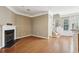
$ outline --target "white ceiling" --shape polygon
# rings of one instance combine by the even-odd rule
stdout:
[[[15,13],[18,14],[26,16],[33,17],[45,14],[48,14],[48,7],[46,6],[10,6],[6,7],[8,8]],[[30,11],[26,10],[29,9],[30,9]]]
[[[7,8],[8,8],[15,13],[18,14],[26,16],[33,17],[45,14],[48,14],[48,10],[51,8],[53,12],[53,13],[57,14],[55,13],[64,14],[70,13],[79,12],[79,6],[7,6]],[[30,11],[28,10],[26,9],[30,9]]]
[[[50,9],[52,10],[54,14],[66,15],[70,14],[68,15],[72,14],[76,13],[74,14],[79,13],[79,6],[54,6]]]

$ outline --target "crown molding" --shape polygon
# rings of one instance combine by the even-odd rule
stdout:
[[[32,15],[21,13],[15,10],[9,6],[6,6],[8,9],[16,14],[26,16],[30,17],[34,17],[44,15],[49,13],[47,12],[41,13],[33,15]]]
[[[21,13],[15,10],[9,6],[6,6],[9,10],[16,14],[26,16],[30,17],[31,15]]]
[[[48,14],[48,12],[43,12],[45,13],[40,13],[32,16],[30,17],[35,17]]]

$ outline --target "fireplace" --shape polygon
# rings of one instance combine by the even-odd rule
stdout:
[[[5,47],[7,47],[7,48],[12,46],[15,42],[14,37],[14,29],[12,30],[5,30]]]
[[[0,31],[0,42],[1,40],[0,47],[3,48],[8,48],[12,46],[15,42],[16,38],[16,26],[12,25],[4,25],[0,27],[1,28]]]

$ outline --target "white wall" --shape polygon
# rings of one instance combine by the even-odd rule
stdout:
[[[69,17],[64,17],[62,18],[61,16],[62,19],[60,19],[61,24],[62,24],[61,30],[59,31],[61,35],[68,36],[72,36],[73,34],[71,30],[72,30],[72,24],[73,20]],[[64,29],[64,20],[66,18],[67,18],[69,22],[69,27],[67,31],[65,30]],[[63,20],[62,22],[61,20],[62,20]]]
[[[54,16],[54,20],[57,22],[56,20],[58,19],[58,23],[57,32],[62,36],[72,36],[73,34],[71,30],[72,30],[72,23],[75,22],[72,17],[67,17],[69,16],[63,17],[58,17],[62,15],[60,15],[54,14],[56,15],[52,15]],[[68,19],[68,22],[69,26],[68,30],[64,30],[64,20],[67,19]],[[54,30],[54,29],[53,28],[53,30]],[[55,30],[56,30],[56,29],[55,28]]]
[[[48,38],[52,36],[52,32],[54,27],[53,24],[54,24],[53,19],[53,13],[51,9],[50,9],[48,13]]]

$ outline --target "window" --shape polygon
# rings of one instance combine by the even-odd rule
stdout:
[[[69,23],[68,19],[64,19],[64,30],[68,30],[69,28]]]

